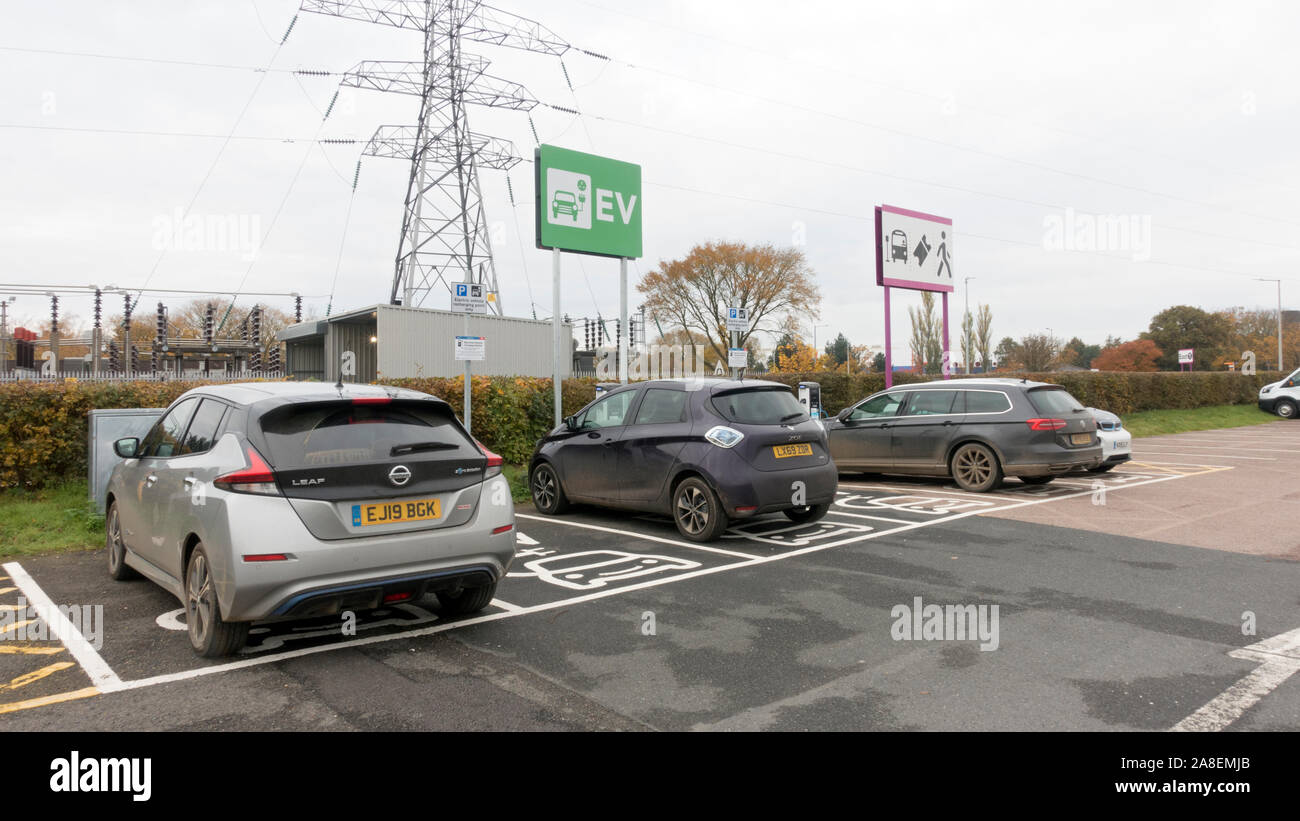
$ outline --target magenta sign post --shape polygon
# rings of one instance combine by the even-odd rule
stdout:
[[[895,287],[913,290],[936,291],[942,293],[943,377],[950,378],[948,294],[955,288],[951,262],[954,239],[951,219],[915,211],[888,206],[876,206],[875,211],[877,285],[884,287],[886,387],[892,387],[892,353],[890,307],[890,290]]]

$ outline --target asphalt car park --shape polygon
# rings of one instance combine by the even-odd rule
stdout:
[[[967,493],[946,479],[844,474],[830,514],[805,526],[776,515],[739,523],[708,545],[682,540],[671,519],[580,508],[556,518],[518,509],[518,556],[486,612],[448,620],[430,603],[413,603],[359,616],[349,632],[334,618],[255,627],[244,650],[232,660],[199,660],[189,649],[178,601],[152,584],[111,582],[102,551],[23,560],[0,569],[0,603],[103,604],[102,646],[48,638],[0,655],[0,727],[82,729],[210,726],[492,728],[820,729],[1294,729],[1300,723],[1300,611],[1294,490],[1279,480],[1300,444],[1295,422],[1280,422],[1258,428],[1136,440],[1134,460],[1104,475],[1074,474],[1040,486],[1009,480],[994,493]],[[919,600],[926,604],[999,607],[996,647],[985,651],[979,641],[897,638],[895,610]],[[1247,535],[1208,546],[1142,532],[1135,522],[1159,516],[1179,523],[1165,534],[1237,526]],[[1243,549],[1265,531],[1275,534],[1270,551]],[[1242,497],[1271,487],[1259,505]]]

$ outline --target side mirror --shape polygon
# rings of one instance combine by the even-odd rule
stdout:
[[[853,409],[851,406],[842,409],[837,415],[837,420],[841,422],[846,422]]]
[[[113,445],[113,449],[117,456],[126,459],[135,457],[139,448],[139,439],[134,437],[129,437],[116,440]]]
[[[565,428],[569,431],[577,431],[576,421],[574,416],[567,416],[562,421]]]

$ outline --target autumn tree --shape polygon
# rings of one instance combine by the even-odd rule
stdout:
[[[1097,358],[1091,363],[1091,367],[1104,371],[1153,371],[1157,369],[1157,363],[1162,354],[1158,347],[1150,339],[1139,339],[1130,342],[1122,343],[1105,348]]]
[[[1059,340],[1047,334],[1031,334],[1021,338],[1017,344],[1018,357],[1024,370],[1030,372],[1040,372],[1048,370],[1056,359],[1060,348]]]
[[[1004,337],[999,343],[994,352],[998,369],[1018,370],[1023,368],[1018,344],[1012,337]]]
[[[983,368],[986,372],[992,369],[991,362],[992,347],[991,342],[991,331],[992,313],[988,305],[980,304],[975,320],[975,334],[976,342],[975,346],[979,353]]]
[[[814,281],[815,273],[808,265],[802,251],[796,248],[778,248],[772,245],[751,246],[741,243],[711,242],[694,247],[684,259],[661,262],[658,268],[644,275],[637,287],[645,299],[645,308],[651,315],[669,320],[677,327],[704,335],[715,355],[724,360],[731,341],[725,322],[726,309],[731,307],[747,308],[748,328],[739,334],[741,347],[757,332],[776,332],[776,317],[787,314],[812,319],[818,318],[821,295]]]
[[[932,291],[921,291],[921,307],[908,307],[908,313],[911,320],[912,332],[909,342],[913,364],[917,372],[938,373],[941,367],[942,354],[941,323],[935,311],[935,297]]]
[[[1169,370],[1178,370],[1177,353],[1178,349],[1195,348],[1193,370],[1206,368],[1227,351],[1231,335],[1231,321],[1221,313],[1211,313],[1192,306],[1180,305],[1165,309],[1152,318],[1148,331],[1141,334],[1141,338],[1149,340],[1162,352],[1157,362],[1160,369]]]

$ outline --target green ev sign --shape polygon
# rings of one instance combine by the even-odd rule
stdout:
[[[639,258],[642,254],[641,166],[549,145],[542,145],[535,150],[536,247],[622,258]]]

